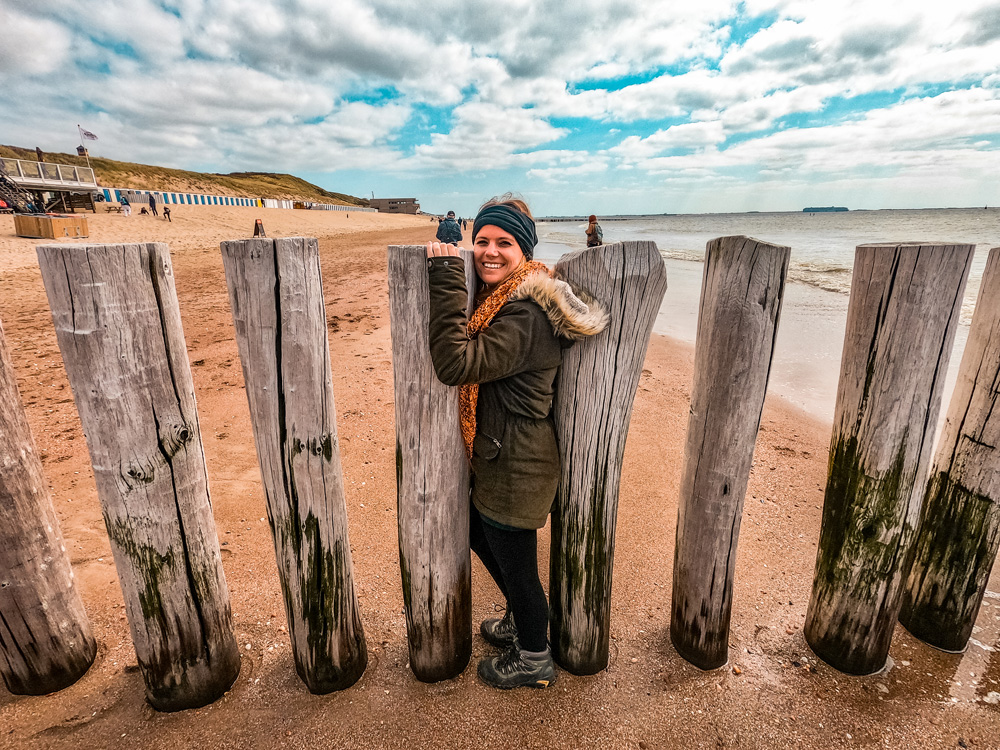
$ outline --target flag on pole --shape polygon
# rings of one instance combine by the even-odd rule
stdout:
[[[85,129],[81,129],[81,134],[83,138],[90,140],[98,140],[98,137],[93,133]]]

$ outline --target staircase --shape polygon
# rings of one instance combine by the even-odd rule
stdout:
[[[34,213],[32,209],[35,199],[33,195],[13,181],[1,165],[0,168],[0,199],[6,202],[11,209],[16,213]]]

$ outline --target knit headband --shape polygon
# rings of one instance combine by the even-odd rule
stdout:
[[[489,225],[496,226],[511,234],[515,239],[527,260],[532,260],[534,249],[538,241],[535,228],[535,222],[528,216],[520,211],[505,205],[491,205],[482,209],[475,219],[472,237],[474,242],[478,234],[482,228]]]

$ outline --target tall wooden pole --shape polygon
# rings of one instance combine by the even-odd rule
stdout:
[[[1000,390],[1000,246],[990,251],[978,295],[975,313],[924,500],[912,564],[905,581],[900,621],[916,637],[946,651],[961,651],[966,647],[974,626],[1000,544],[1000,409],[995,409]]]
[[[400,562],[411,668],[419,680],[433,682],[457,676],[467,667],[471,654],[471,565],[469,541],[469,468],[459,427],[458,389],[443,385],[435,374],[429,352],[429,290],[426,266],[426,249],[422,246],[389,246],[388,251],[388,274],[395,395],[397,496]],[[473,264],[465,262],[469,273]]]
[[[210,498],[194,393],[167,245],[159,243],[112,245],[43,245],[38,248],[39,265],[52,311],[59,344],[86,437],[139,664],[146,684],[147,698],[154,708],[167,711],[203,706],[221,696],[237,678],[240,664]]]
[[[317,239],[310,238],[240,240],[221,243],[221,247],[242,366],[297,671],[312,693],[325,693],[351,686],[363,675],[367,662],[367,651],[353,579],[322,284]]]
[[[904,562],[914,539],[944,382],[974,245],[859,245],[856,253],[830,454],[829,471],[813,587],[804,630],[807,641],[820,657],[841,671],[853,674],[870,674],[883,668],[901,603]]]
[[[698,322],[694,374],[677,528],[673,574],[671,641],[683,657],[701,669],[712,669],[727,663],[733,585],[738,539],[745,495],[768,379],[791,249],[740,236],[713,239],[707,246]]]
[[[74,683],[86,672],[94,660],[97,646],[78,591],[35,445],[19,395],[12,361],[0,324],[0,673],[8,689],[15,694],[38,695],[54,692]]]
[[[609,326],[600,334],[577,343],[564,354],[554,410],[562,467],[561,479],[553,511],[550,575],[551,640],[555,658],[562,667],[575,674],[593,674],[607,667],[609,651],[610,602],[618,495],[624,447],[634,398],[652,327],[666,289],[666,273],[662,258],[653,242],[627,242],[590,248],[565,255],[556,266],[556,275],[590,294],[609,314]]]

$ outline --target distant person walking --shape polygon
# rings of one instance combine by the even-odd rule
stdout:
[[[122,211],[125,216],[131,216],[131,206],[129,201],[126,195],[123,192],[120,197],[120,204]]]
[[[158,217],[158,215],[155,196],[151,192],[148,197],[148,204],[151,212],[154,217]]]
[[[165,205],[163,211],[163,215],[165,220],[172,223],[169,207]]]
[[[603,244],[603,231],[595,215],[589,215],[589,223],[586,231],[587,243],[587,247],[595,247]]]
[[[457,244],[462,241],[463,237],[461,228],[456,220],[454,211],[449,211],[446,218],[440,223],[436,233],[436,237],[440,242],[448,244]]]

